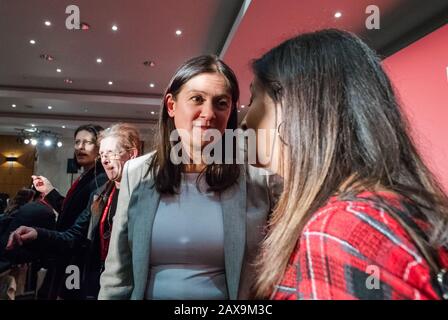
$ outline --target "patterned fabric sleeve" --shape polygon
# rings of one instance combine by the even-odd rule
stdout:
[[[430,283],[429,267],[400,224],[387,213],[363,202],[332,201],[314,215],[305,227],[299,241],[299,245],[293,253],[288,267],[282,281],[278,286],[273,298],[280,299],[439,299]]]

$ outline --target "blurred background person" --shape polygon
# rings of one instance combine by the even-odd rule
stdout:
[[[100,275],[103,269],[108,250],[112,224],[116,209],[123,167],[128,160],[136,158],[139,154],[141,142],[138,130],[135,126],[124,123],[114,125],[100,133],[98,140],[100,145],[99,150],[99,156],[108,178],[107,182],[92,194],[86,209],[81,213],[73,225],[64,232],[48,230],[43,228],[31,228],[23,226],[17,229],[10,239],[7,249],[11,249],[23,243],[37,243],[51,252],[58,254],[68,251],[84,243],[87,236],[89,243],[89,248],[86,252],[85,260],[82,266],[83,274],[79,297],[83,299],[96,299],[100,288],[99,283]]]
[[[39,258],[42,254],[41,248],[37,246],[30,246],[26,248],[17,248],[14,250],[6,251],[5,246],[10,235],[18,226],[39,227],[50,229],[54,229],[56,217],[51,207],[40,199],[40,194],[31,189],[22,188],[10,202],[0,222],[1,229],[0,236],[0,273],[4,273],[4,277],[14,278],[15,285],[14,290],[14,295],[23,293],[26,282],[32,286],[33,277],[27,278],[28,274],[33,275],[35,270],[39,268]],[[4,284],[3,291],[0,295],[5,294],[12,286]],[[31,272],[28,272],[28,263],[33,263]]]
[[[107,177],[101,164],[97,159],[99,146],[98,141],[98,136],[103,129],[100,125],[88,124],[79,127],[75,130],[74,137],[75,158],[77,163],[83,170],[79,178],[75,180],[65,197],[60,194],[46,177],[40,176],[33,176],[33,183],[36,189],[43,194],[44,200],[50,204],[59,214],[56,226],[56,231],[65,231],[73,225],[82,211],[87,207],[91,194],[107,181]],[[54,258],[48,271],[41,289],[38,296],[43,299],[56,299],[58,295],[63,298],[68,299],[76,299],[78,294],[76,290],[72,291],[65,289],[65,281],[66,277],[65,270],[68,265],[82,265],[83,258],[85,253],[85,246],[79,246],[76,250],[72,250],[68,255],[60,254]]]

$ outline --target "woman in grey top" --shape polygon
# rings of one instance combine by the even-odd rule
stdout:
[[[126,163],[124,170],[108,255],[101,279],[100,299],[243,299],[248,298],[254,272],[251,262],[257,253],[271,205],[265,175],[253,167],[237,163],[235,155],[224,154],[226,142],[212,154],[214,161],[208,162],[201,155],[205,154],[206,147],[226,139],[225,129],[237,129],[237,106],[239,91],[237,80],[232,70],[215,56],[200,56],[187,61],[175,73],[165,93],[160,114],[158,147],[156,151]],[[210,139],[208,134],[210,128],[219,133],[218,138]]]

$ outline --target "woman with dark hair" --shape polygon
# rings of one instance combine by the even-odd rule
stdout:
[[[160,114],[157,150],[143,157],[127,162],[124,170],[108,255],[101,279],[100,299],[233,299],[247,297],[252,275],[250,261],[255,256],[259,242],[263,236],[262,231],[270,206],[265,176],[258,174],[259,170],[234,163],[225,164],[220,161],[206,163],[201,152],[211,143],[205,138],[208,129],[220,133],[215,142],[225,139],[223,135],[226,129],[237,129],[237,103],[239,96],[238,83],[232,70],[215,56],[208,55],[194,58],[183,64],[175,73],[164,95]],[[175,152],[180,144],[182,156]],[[221,158],[233,158],[223,152]],[[194,159],[194,155],[199,153],[202,157]]]
[[[284,190],[268,224],[269,229],[258,263],[258,278],[254,294],[259,298],[288,299],[437,299],[446,296],[446,272],[442,269],[448,267],[448,221],[447,198],[421,159],[408,133],[408,129],[388,78],[383,70],[379,59],[371,49],[353,34],[337,30],[325,30],[298,36],[286,41],[253,62],[254,80],[251,87],[252,95],[251,107],[246,119],[248,128],[274,130],[276,133],[267,145],[258,140],[259,153],[267,152],[270,157],[269,168],[284,177]]]
[[[127,160],[138,157],[140,148],[140,136],[138,131],[134,126],[124,123],[114,125],[100,133],[98,138],[99,148],[99,157],[109,180],[91,195],[90,200],[86,208],[78,217],[74,224],[64,232],[49,230],[42,228],[33,228],[22,226],[16,230],[10,237],[7,248],[10,249],[23,243],[30,243],[46,248],[48,252],[63,253],[73,249],[88,241],[88,247],[83,264],[79,266],[83,275],[79,289],[72,289],[80,292],[78,298],[89,299],[96,299],[99,291],[99,279],[104,266],[104,261],[107,255],[113,218],[115,214],[123,167]]]
[[[57,190],[56,190],[48,179],[42,176],[33,176],[33,183],[36,189],[43,194],[44,200],[52,206],[59,214],[56,226],[56,231],[65,231],[73,225],[80,214],[87,206],[91,194],[107,181],[107,177],[100,162],[95,160],[98,158],[98,137],[103,128],[97,125],[88,124],[80,126],[76,130],[74,136],[75,159],[79,166],[83,168],[81,175],[72,185],[64,198]],[[67,266],[71,264],[76,265],[81,265],[84,254],[84,247],[79,247],[75,253],[73,249],[65,255],[62,254],[55,258],[55,268],[48,271],[45,281],[39,294],[41,298],[55,299],[59,293],[64,299],[77,298],[75,290],[67,290],[63,289],[65,285],[65,271]]]

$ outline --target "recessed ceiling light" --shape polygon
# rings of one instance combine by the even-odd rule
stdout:
[[[151,114],[154,115],[156,113],[153,111],[151,111]]]
[[[11,104],[12,108],[16,108],[16,104],[12,104],[12,106]]]
[[[113,83],[114,82],[110,81],[109,80],[108,85],[113,85]]]
[[[155,85],[154,83],[150,83],[149,85],[152,89],[153,87],[154,89]]]
[[[241,105],[241,108],[244,109],[245,107],[245,105]]]
[[[242,110],[238,110],[238,113],[242,112],[240,111]]]
[[[73,82],[73,80],[68,78],[64,79],[64,82],[68,84],[72,84]]]
[[[59,68],[58,68],[55,70],[59,73],[61,73],[63,71]]]
[[[36,44],[36,41],[32,39],[32,40],[29,41],[29,43],[33,45]]]
[[[48,20],[47,20],[44,22],[45,26],[51,26],[52,23]]]
[[[50,111],[53,107],[52,106],[48,106],[48,108]]]
[[[52,141],[48,139],[47,138],[44,142],[44,145],[48,147],[52,145]]]
[[[59,148],[63,146],[61,145],[63,145],[61,141],[58,141],[57,143],[57,147],[59,147]]]
[[[31,144],[34,146],[38,145],[37,144],[37,140],[35,139],[31,139]]]
[[[114,31],[117,31],[118,30],[118,26],[117,25],[113,25],[111,29]]]
[[[102,58],[98,58],[97,57],[96,62],[100,64],[101,62],[102,64]]]
[[[32,127],[35,127],[35,124],[31,124]]]
[[[182,34],[182,31],[180,30],[176,30],[175,33],[178,37],[179,36]]]
[[[337,11],[334,15],[335,18],[340,18],[342,15],[342,13],[338,11],[338,13]]]
[[[67,127],[64,125],[62,125],[62,128],[65,129]]]

